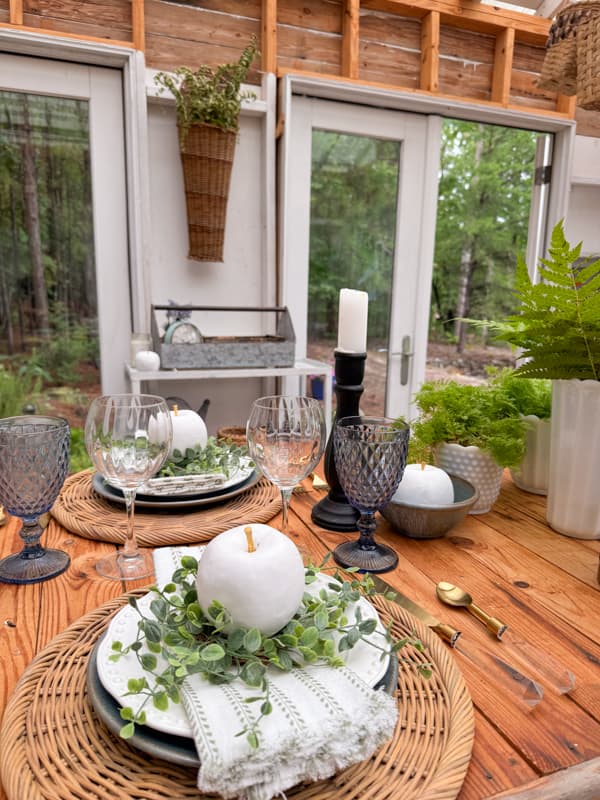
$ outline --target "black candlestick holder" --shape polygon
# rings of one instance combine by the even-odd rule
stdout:
[[[333,445],[333,426],[325,448],[324,461],[324,474],[330,490],[327,496],[313,507],[311,516],[314,523],[326,529],[341,532],[352,532],[357,530],[358,511],[351,506],[342,489],[336,470]],[[366,353],[346,352],[335,350],[335,365],[334,370],[336,381],[335,389],[337,401],[334,423],[340,418],[360,415],[359,402],[364,389],[362,382],[364,376]]]

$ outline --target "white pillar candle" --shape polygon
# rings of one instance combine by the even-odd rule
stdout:
[[[454,491],[451,479],[445,471],[437,467],[425,464],[410,464],[405,467],[402,479],[391,501],[408,505],[439,506],[451,505],[454,501]]]
[[[186,409],[179,410],[176,408],[170,412],[173,431],[172,445],[170,451],[170,458],[176,449],[183,455],[188,448],[193,449],[198,447],[203,448],[206,446],[208,438],[207,429],[203,419],[196,412]]]
[[[338,344],[337,349],[341,351],[362,353],[366,352],[367,336],[368,304],[368,293],[345,288],[340,290],[339,301],[338,334]]]
[[[288,537],[272,527],[263,524],[239,525],[220,534],[209,542],[199,562],[196,582],[199,604],[205,612],[215,599],[220,602],[232,616],[232,625],[259,629],[265,636],[273,635],[287,624],[299,608],[305,589],[305,574],[302,559],[296,546]]]

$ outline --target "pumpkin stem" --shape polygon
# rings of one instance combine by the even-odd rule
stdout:
[[[424,471],[425,471],[426,467],[426,463],[425,462],[421,462],[421,470]]]
[[[248,525],[244,530],[247,540],[248,552],[255,552],[256,548],[253,539],[252,532],[252,528]]]
[[[178,411],[178,406],[179,405],[175,404],[173,406],[173,412],[174,416],[178,416],[179,410]]]

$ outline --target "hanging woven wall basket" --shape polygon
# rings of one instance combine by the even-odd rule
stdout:
[[[237,136],[236,132],[205,124],[194,124],[185,130],[179,129],[181,158],[183,170],[188,225],[189,247],[188,258],[200,261],[222,262],[229,186]]]
[[[560,11],[552,24],[546,46],[546,51],[539,82],[540,88],[570,96],[577,95],[577,105],[585,109],[600,110],[600,2],[596,0],[581,0],[570,4]]]

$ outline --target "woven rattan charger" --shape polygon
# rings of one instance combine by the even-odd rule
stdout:
[[[126,603],[126,595],[84,616],[56,638],[30,663],[9,700],[0,733],[1,779],[9,800],[123,800],[200,798],[195,771],[145,755],[114,735],[97,719],[86,693],[86,669],[91,651],[116,611]],[[379,598],[375,601],[384,623],[391,621],[393,634],[398,637],[415,632],[427,647],[424,655],[406,648],[401,654],[412,663],[400,665],[398,683],[399,719],[393,738],[369,760],[353,766],[331,779],[295,788],[286,795],[301,800],[343,800],[376,798],[380,800],[451,800],[457,796],[469,765],[474,732],[472,704],[463,679],[445,646],[423,625],[398,606]],[[435,672],[430,680],[420,679],[412,665],[429,660]],[[130,594],[142,596],[142,590]]]
[[[140,546],[152,547],[208,541],[216,535],[238,524],[268,522],[280,509],[281,503],[279,490],[262,477],[252,488],[223,503],[188,510],[182,513],[170,512],[166,514],[136,510],[135,522],[137,539]],[[52,514],[64,528],[85,538],[118,544],[124,542],[126,530],[126,515],[123,507],[116,506],[100,497],[92,488],[92,474],[86,470],[68,478],[52,510]]]

